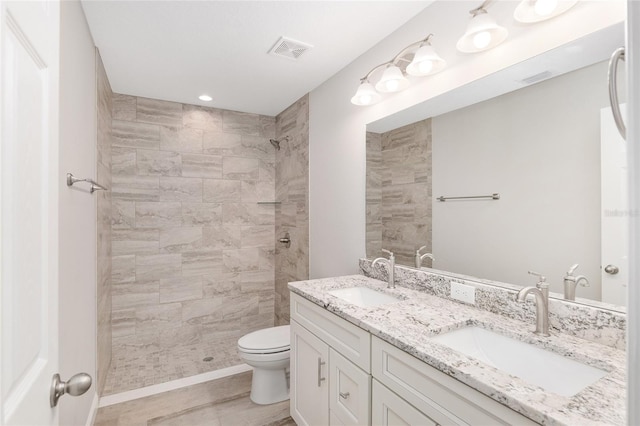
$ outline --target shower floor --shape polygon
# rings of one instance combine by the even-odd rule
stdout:
[[[226,339],[220,339],[208,344],[200,341],[190,344],[182,344],[160,348],[149,345],[130,346],[119,348],[112,353],[112,360],[102,395],[108,395],[158,384],[228,367],[242,364],[237,352],[237,337]]]

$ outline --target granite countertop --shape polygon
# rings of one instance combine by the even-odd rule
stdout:
[[[387,283],[360,275],[338,277],[289,283],[289,290],[350,322],[529,418],[536,422],[547,425],[623,425],[626,419],[626,355],[624,351],[563,334],[552,334],[549,338],[532,334],[535,325],[481,310],[473,306],[455,302],[399,286],[394,289],[387,289]],[[479,326],[604,370],[610,373],[572,397],[557,395],[447,347],[431,341],[430,337],[474,324]],[[359,307],[329,294],[329,290],[350,287],[368,287],[397,297],[403,300],[376,307]]]

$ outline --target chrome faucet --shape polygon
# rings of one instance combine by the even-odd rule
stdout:
[[[528,271],[529,274],[539,276],[539,281],[535,287],[525,287],[519,291],[516,297],[516,302],[524,303],[529,293],[531,293],[535,296],[536,304],[536,329],[534,333],[549,337],[549,311],[548,306],[549,290],[549,286],[544,276],[536,272]]]
[[[374,259],[371,265],[372,269],[378,263],[388,264],[388,288],[395,288],[395,258],[393,252],[382,248],[382,251],[389,254],[389,259],[381,257]]]
[[[422,246],[416,251],[415,258],[415,266],[418,270],[421,266],[422,262],[425,258],[429,258],[433,261],[435,260],[434,256],[430,253],[426,253],[421,255],[420,253],[422,250],[427,248],[427,246]]]
[[[588,287],[590,285],[588,279],[584,275],[574,276],[573,274],[579,265],[580,264],[573,264],[569,269],[564,277],[564,298],[567,300],[575,300],[575,296],[576,288],[578,284],[584,287]]]

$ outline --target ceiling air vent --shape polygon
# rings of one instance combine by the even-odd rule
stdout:
[[[281,37],[275,44],[269,52],[271,54],[277,56],[284,57],[289,59],[296,60],[303,54],[308,50],[313,47],[312,45],[295,40],[285,37]]]
[[[521,83],[528,85],[547,79],[553,76],[552,72],[547,70],[537,74],[528,77],[521,80]]]

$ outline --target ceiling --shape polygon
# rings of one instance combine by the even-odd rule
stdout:
[[[113,91],[119,93],[275,116],[305,94],[311,91],[428,6],[431,1],[121,1],[83,0],[83,6],[95,44],[99,48]],[[314,46],[297,60],[273,56],[267,53],[282,35]],[[200,94],[209,94],[213,99],[210,103],[198,100]]]

